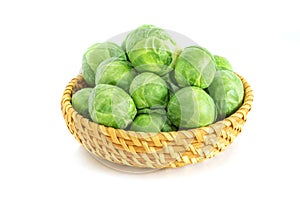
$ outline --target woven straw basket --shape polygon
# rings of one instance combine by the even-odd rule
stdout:
[[[253,92],[251,87],[243,77],[239,76],[244,86],[245,94],[244,101],[241,107],[235,113],[221,121],[205,127],[174,132],[161,132],[156,134],[135,132],[112,128],[103,126],[93,122],[88,119],[83,117],[74,110],[71,103],[71,96],[78,90],[88,86],[80,73],[78,76],[72,79],[66,87],[63,94],[61,102],[61,110],[67,126],[69,130],[73,135],[77,141],[81,143],[83,147],[95,156],[119,164],[138,167],[149,168],[164,168],[169,167],[173,168],[200,162],[206,159],[213,157],[218,153],[224,150],[236,137],[241,132],[247,117],[248,112],[250,111],[253,99]]]

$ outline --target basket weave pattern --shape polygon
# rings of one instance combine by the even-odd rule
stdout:
[[[64,91],[61,102],[61,110],[67,126],[69,130],[73,135],[77,141],[81,143],[85,149],[96,156],[115,163],[138,167],[151,168],[180,167],[188,164],[197,163],[209,158],[213,157],[218,153],[224,150],[228,145],[232,143],[242,130],[243,126],[247,119],[247,115],[251,108],[253,100],[253,92],[251,87],[243,77],[239,76],[244,86],[245,94],[243,105],[232,115],[209,126],[193,129],[177,131],[177,132],[143,133],[112,128],[97,124],[88,119],[83,117],[73,109],[71,102],[72,95],[78,90],[87,86],[81,74],[69,81]]]

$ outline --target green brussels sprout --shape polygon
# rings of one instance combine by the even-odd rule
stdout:
[[[151,132],[156,133],[161,131],[163,127],[166,122],[166,117],[155,113],[151,113],[153,114],[140,114],[136,117],[131,125],[130,130],[142,132]]]
[[[137,114],[153,114],[153,113],[162,115],[166,115],[166,110],[161,108],[156,109],[144,108],[143,109],[139,109],[137,112]]]
[[[168,98],[168,89],[167,85],[163,79],[157,75],[153,73],[148,72],[144,72],[135,77],[132,82],[130,86],[129,92],[133,99],[137,108],[139,109],[148,108],[162,108],[166,107],[167,102]]]
[[[175,126],[179,127],[179,129],[183,129],[196,128],[208,125],[212,123],[216,120],[216,110],[214,102],[212,98],[202,89],[198,87],[193,86],[189,86],[178,90],[170,100],[168,104],[167,111],[167,116]]]
[[[163,40],[167,41],[174,45],[177,43],[170,37],[170,36],[166,31],[153,25],[150,25],[146,24],[141,26],[127,34],[126,38],[125,39],[122,44],[122,48],[126,51],[130,50],[141,40],[151,37],[156,37]]]
[[[122,46],[125,50],[128,56],[128,58],[138,72],[152,72],[161,75],[165,74],[172,70],[173,68],[171,64],[174,58],[175,54],[175,41],[169,36],[167,32],[159,28],[152,25],[143,25],[134,30],[128,34],[125,40],[123,41]]]
[[[165,109],[155,109],[143,108],[145,109],[141,109],[137,111],[138,116],[139,115],[144,114],[150,115],[154,114],[155,115],[159,115],[164,119],[166,119],[166,121],[162,127],[161,130],[162,132],[177,131],[177,128],[173,125],[172,124],[170,120],[166,118],[167,113]]]
[[[97,43],[88,48],[88,49],[83,56],[82,61],[82,70],[83,76],[86,82],[90,85],[95,85],[95,76],[96,70],[100,63],[109,58],[117,58],[125,60],[127,59],[126,56],[125,52],[117,44],[110,42],[107,42],[103,43]]]
[[[92,91],[89,100],[89,112],[91,117],[94,122],[107,126],[116,128],[125,129],[133,120],[137,112],[135,105],[132,99],[125,91],[120,88],[116,86],[105,84],[98,84]]]
[[[214,57],[216,65],[216,70],[228,70],[232,71],[232,67],[229,61],[224,57],[218,55],[214,55]]]
[[[179,87],[183,87],[191,85],[192,86],[197,86],[201,88],[207,88],[213,80],[216,70],[216,68],[213,56],[205,49],[197,46],[191,46],[185,48],[180,55],[177,60],[175,66],[175,79],[177,80]]]
[[[224,118],[229,116],[233,113],[242,105],[244,96],[244,90],[242,82],[240,79],[234,72],[226,70],[220,70],[216,72],[215,77],[208,89],[210,95],[214,100],[217,108],[218,114],[218,118],[220,119],[224,119]]]
[[[73,95],[72,96],[72,105],[75,110],[84,117],[86,118],[90,118],[88,108],[88,101],[90,94],[92,90],[92,88],[84,88],[78,91]]]
[[[115,85],[123,89],[128,92],[130,84],[136,75],[135,71],[130,64],[126,61],[115,59],[110,59],[101,63],[98,67],[96,73],[95,79],[95,84],[106,84]]]

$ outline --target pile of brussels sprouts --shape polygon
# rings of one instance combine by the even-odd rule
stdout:
[[[79,114],[101,125],[122,129],[144,132],[160,132],[196,128],[206,126],[224,118],[235,112],[243,104],[244,90],[242,82],[234,72],[228,60],[221,56],[213,55],[207,50],[199,46],[191,46],[180,49],[166,31],[152,25],[143,25],[128,33],[121,46],[111,42],[97,43],[88,48],[83,57],[82,72],[84,78],[90,87],[79,90],[72,97],[72,105]]]

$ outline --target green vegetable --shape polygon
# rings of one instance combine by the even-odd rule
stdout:
[[[139,114],[153,114],[153,113],[162,115],[166,115],[166,110],[161,108],[156,109],[144,108],[145,109],[141,109],[136,112]]]
[[[175,56],[175,47],[176,43],[164,30],[159,28],[152,25],[143,25],[134,30],[128,34],[125,40],[123,41],[122,46],[125,50],[127,54],[130,61],[139,73],[146,72],[152,72],[157,74],[162,75],[167,73],[173,69],[171,64]]]
[[[88,101],[90,94],[92,90],[92,88],[84,88],[78,91],[73,95],[72,96],[72,105],[75,110],[84,117],[86,118],[90,118],[89,116],[88,105]]]
[[[154,115],[160,115],[165,122],[161,128],[162,133],[163,132],[176,131],[177,129],[176,127],[172,125],[171,121],[168,119],[167,118],[167,114],[165,109],[155,109],[143,108],[145,109],[141,109],[137,111],[138,115],[144,114],[151,115],[151,116]]]
[[[207,88],[213,80],[216,70],[215,62],[213,57],[207,50],[197,46],[192,46],[190,47],[186,47],[182,52],[178,58],[175,65],[175,77],[180,87],[190,86],[197,86],[201,88]]]
[[[207,49],[197,46],[190,46],[180,49],[167,31],[152,25],[143,25],[128,33],[122,43],[121,47],[112,42],[97,43],[88,48],[82,59],[82,72],[87,85],[95,87],[80,90],[72,96],[72,105],[77,112],[99,124],[111,127],[142,132],[164,132],[203,127],[211,124],[230,115],[240,107],[243,101],[244,93],[243,84],[237,75],[233,73],[231,65],[227,59],[218,55],[212,55]]]
[[[153,114],[139,114],[134,120],[130,128],[130,130],[142,132],[151,132],[156,133],[161,131],[163,127],[166,122],[166,117],[163,116],[155,113],[151,113]]]
[[[117,128],[124,129],[131,123],[135,116],[137,112],[135,105],[132,99],[125,91],[120,88],[116,86],[105,84],[98,84],[92,91],[89,100],[89,112],[91,117],[94,122],[107,126]]]
[[[175,126],[179,127],[179,129],[183,129],[196,128],[208,125],[212,123],[216,120],[216,110],[214,102],[212,98],[202,89],[194,86],[190,87],[190,86],[179,90],[172,96],[168,104],[167,111],[167,116]]]
[[[133,99],[137,108],[139,109],[148,108],[162,108],[166,107],[167,102],[168,98],[168,89],[167,85],[163,79],[157,75],[153,73],[147,72],[143,72],[145,73],[140,74],[134,78],[130,86],[129,92]]]
[[[83,76],[86,82],[91,85],[95,85],[95,75],[97,67],[105,60],[109,58],[118,58],[124,60],[126,60],[126,55],[122,48],[115,44],[111,42],[107,42],[103,43],[97,43],[88,48],[88,49],[83,56],[82,61],[82,70]]]
[[[229,61],[224,57],[216,55],[214,55],[214,57],[216,64],[216,69],[219,70],[228,70],[232,71],[232,67]]]
[[[226,70],[221,70],[216,73],[214,80],[208,89],[210,96],[214,99],[218,112],[218,117],[219,119],[223,119],[228,116],[229,116],[237,110],[241,105],[243,101],[244,95],[244,90],[243,85],[240,79],[234,72]]]
[[[99,84],[108,84],[115,85],[127,91],[129,90],[129,87],[136,74],[135,70],[132,67],[127,61],[124,61],[116,59],[110,59],[101,63],[98,67],[96,73],[96,79],[95,81],[96,85]]]

